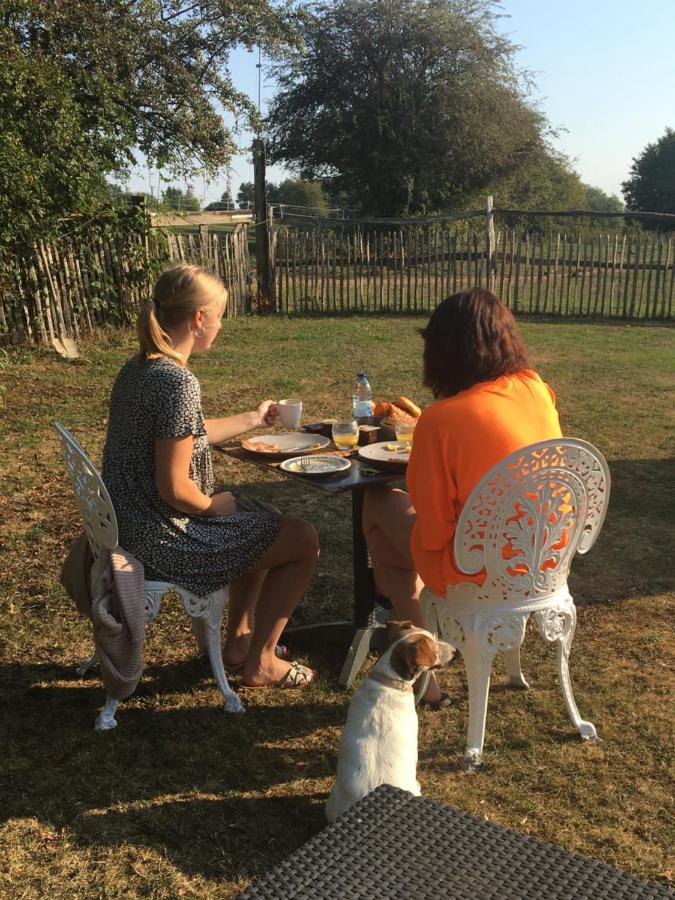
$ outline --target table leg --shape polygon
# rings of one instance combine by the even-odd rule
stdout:
[[[369,652],[383,643],[383,628],[386,623],[387,613],[383,610],[377,615],[375,600],[375,586],[372,568],[370,567],[367,546],[363,532],[362,522],[364,490],[353,490],[352,495],[353,574],[354,592],[354,619],[356,630],[350,645],[338,682],[341,687],[349,687],[360,670]]]
[[[377,606],[374,579],[362,526],[364,490],[352,490],[353,590],[353,622],[339,621],[286,627],[281,640],[308,640],[313,643],[350,644],[338,681],[339,686],[349,687],[360,670],[369,652],[374,649],[380,649],[384,643],[384,629],[388,616],[387,609]]]

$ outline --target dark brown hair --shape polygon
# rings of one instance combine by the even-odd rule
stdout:
[[[528,356],[511,312],[494,294],[481,288],[473,288],[467,291],[455,294],[440,303],[433,313],[426,327],[420,331],[424,340],[424,382],[437,399],[451,396],[480,382],[491,381],[503,375],[519,372],[531,368]]]

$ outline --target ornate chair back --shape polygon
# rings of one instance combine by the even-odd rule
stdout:
[[[88,539],[94,559],[98,563],[102,547],[112,550],[118,545],[118,527],[114,509],[107,490],[98,472],[79,443],[71,433],[58,422],[54,422],[64,456],[67,470],[83,520],[84,529]]]
[[[566,587],[569,569],[575,552],[586,554],[597,538],[605,517],[610,488],[610,473],[604,457],[589,443],[575,439],[560,438],[530,445],[500,461],[485,475],[474,489],[461,512],[455,534],[454,551],[458,569],[470,575],[485,569],[487,576],[483,587],[472,599],[492,606],[519,606],[547,599]]]

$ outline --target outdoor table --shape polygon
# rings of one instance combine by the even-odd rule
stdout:
[[[398,466],[380,470],[343,451],[317,450],[315,455],[328,455],[351,456],[349,469],[333,474],[317,477],[282,470],[278,459],[266,458],[242,448],[239,443],[230,442],[214,446],[215,449],[231,457],[285,477],[297,480],[327,494],[351,493],[353,561],[353,621],[332,622],[288,627],[284,633],[284,638],[307,638],[319,642],[349,644],[349,649],[337,683],[347,688],[357,675],[370,650],[378,647],[382,622],[378,621],[376,610],[376,594],[373,575],[362,527],[362,516],[365,488],[403,480],[406,468]]]
[[[386,785],[379,787],[240,895],[236,900],[374,900],[553,900],[640,900],[675,897],[675,892],[665,885],[650,882],[505,827],[499,826],[435,801]]]

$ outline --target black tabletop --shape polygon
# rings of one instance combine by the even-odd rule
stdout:
[[[378,788],[239,896],[239,900],[416,900],[610,900],[675,899],[675,892],[664,884],[653,883],[518,832],[485,821],[434,801],[385,785]]]
[[[380,469],[365,463],[355,457],[350,458],[350,468],[338,473],[320,476],[304,475],[279,469],[280,459],[264,458],[254,452],[244,450],[239,443],[227,443],[222,445],[215,445],[214,449],[236,459],[253,464],[268,471],[274,471],[283,476],[300,480],[319,490],[329,493],[336,493],[363,489],[365,487],[405,480],[405,466],[393,465]],[[316,451],[316,455],[326,455],[327,451]]]

